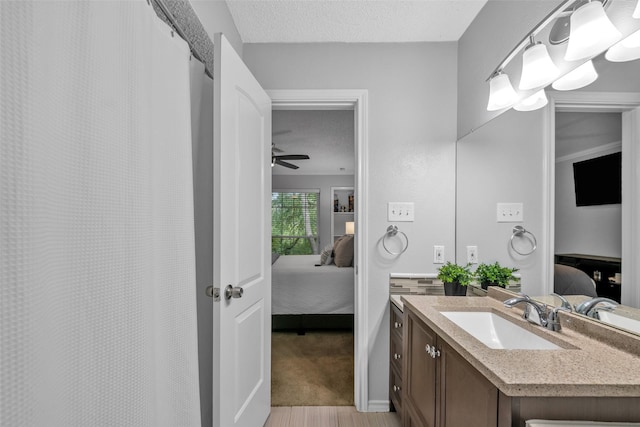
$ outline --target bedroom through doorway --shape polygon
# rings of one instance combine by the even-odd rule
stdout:
[[[274,109],[272,116],[272,372],[272,406],[354,406],[354,372],[355,256],[356,208],[357,198],[355,182],[356,164],[354,109]]]

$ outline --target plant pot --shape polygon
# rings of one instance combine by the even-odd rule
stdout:
[[[456,282],[454,283],[444,283],[444,287],[445,295],[448,296],[466,296],[467,288],[466,286],[460,285],[461,284]]]

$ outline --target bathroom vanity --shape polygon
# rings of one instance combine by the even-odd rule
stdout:
[[[489,291],[489,297],[402,296],[400,305],[392,303],[392,321],[402,325],[402,353],[397,353],[397,343],[391,347],[399,356],[391,361],[392,378],[397,369],[392,365],[401,359],[401,376],[394,385],[401,391],[390,398],[396,410],[401,413],[404,426],[493,427],[524,426],[527,419],[619,421],[640,421],[640,340],[637,336],[570,314],[560,313],[561,331],[554,332],[528,322],[521,317],[522,309],[504,307],[502,301],[514,295],[497,289]],[[492,348],[491,334],[481,335],[489,326],[479,325],[480,317],[492,320],[516,331],[512,342],[506,341],[506,348]],[[532,333],[537,339],[519,338]],[[391,335],[397,332],[392,326]]]

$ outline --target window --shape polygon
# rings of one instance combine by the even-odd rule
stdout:
[[[296,190],[281,191],[273,190],[272,195],[272,252],[284,255],[305,255],[318,253],[318,226],[319,190]]]

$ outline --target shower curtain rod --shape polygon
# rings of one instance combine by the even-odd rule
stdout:
[[[182,39],[186,41],[189,47],[191,54],[199,61],[204,64],[205,68],[205,74],[213,79],[213,74],[209,69],[205,60],[198,54],[197,50],[189,38],[179,25],[177,20],[169,10],[163,0],[146,0],[151,5],[150,1],[156,4],[161,11],[169,22],[171,26],[178,34]]]

